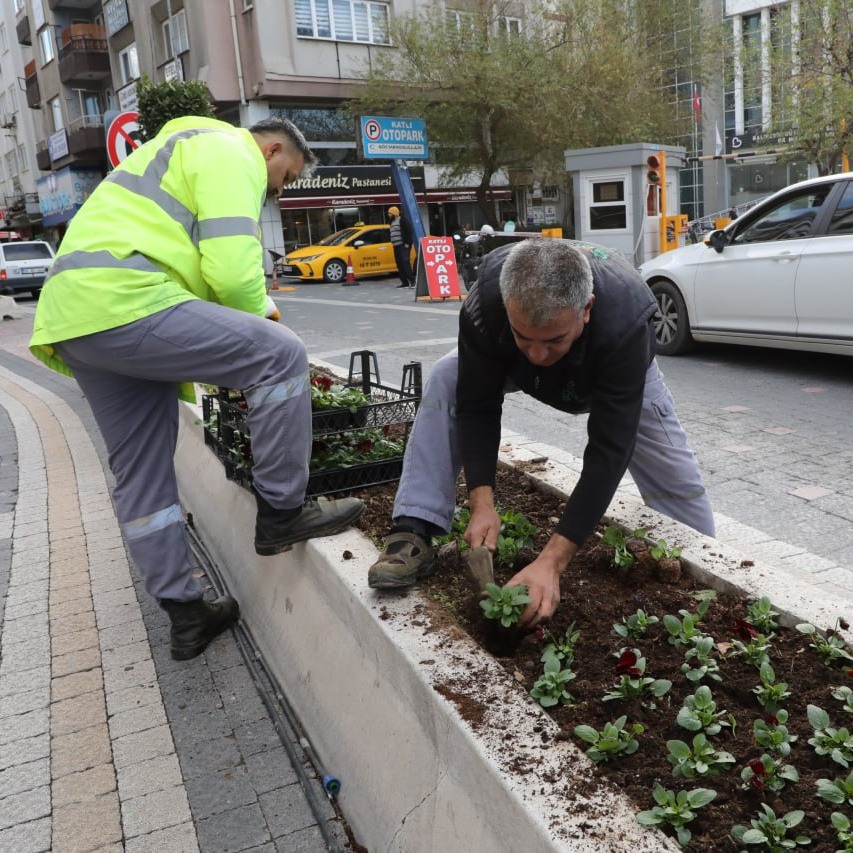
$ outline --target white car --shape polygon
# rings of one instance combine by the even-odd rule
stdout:
[[[640,266],[640,272],[654,293],[659,309],[654,321],[658,353],[672,356],[689,350],[695,340],[853,355],[853,171],[799,182],[768,197],[723,229],[711,233],[704,241],[662,254]]]

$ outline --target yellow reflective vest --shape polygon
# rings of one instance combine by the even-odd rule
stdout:
[[[259,221],[268,183],[265,160],[251,132],[217,120],[187,116],[168,122],[155,138],[137,149],[100,183],[72,219],[39,298],[30,345],[31,353],[54,369],[70,376],[69,370],[55,352],[52,343],[119,327],[195,297],[263,316],[266,311],[266,295]]]

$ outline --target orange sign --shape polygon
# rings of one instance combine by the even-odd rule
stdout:
[[[421,239],[418,260],[416,298],[427,298],[431,301],[451,299],[462,299],[453,241],[452,237],[434,237],[428,236]]]

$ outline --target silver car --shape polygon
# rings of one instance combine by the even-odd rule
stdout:
[[[704,242],[667,252],[641,265],[640,272],[654,293],[658,306],[655,324],[658,353],[671,356],[688,351],[695,340],[853,355],[853,172],[801,181],[768,197],[724,228],[708,235]]]
[[[40,291],[54,258],[54,251],[48,242],[41,241],[15,241],[17,242],[0,243],[0,292],[11,294],[29,290],[36,297]]]

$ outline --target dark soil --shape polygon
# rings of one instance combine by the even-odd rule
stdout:
[[[841,668],[829,670],[804,636],[793,629],[780,629],[772,643],[771,660],[778,681],[787,681],[792,695],[784,704],[789,713],[788,730],[799,737],[787,761],[799,770],[800,782],[788,784],[781,793],[744,790],[740,773],[748,761],[764,753],[753,741],[753,722],[764,713],[751,689],[760,683],[757,670],[739,658],[718,652],[722,682],[708,681],[719,711],[725,709],[738,721],[734,734],[728,728],[710,739],[717,749],[729,752],[737,759],[733,768],[718,775],[687,780],[673,777],[666,742],[672,738],[691,743],[694,733],[677,726],[675,719],[685,697],[697,688],[682,673],[683,651],[667,642],[662,616],[682,610],[696,612],[698,586],[687,577],[665,583],[655,563],[646,553],[626,572],[611,565],[611,549],[595,537],[581,550],[562,580],[562,603],[547,627],[552,636],[561,636],[572,623],[581,634],[573,667],[578,677],[567,686],[576,703],[548,711],[562,729],[560,737],[572,739],[583,749],[588,747],[573,734],[574,727],[583,723],[598,729],[623,714],[645,727],[637,753],[599,766],[600,772],[632,800],[638,812],[655,806],[650,792],[657,781],[670,790],[713,788],[718,797],[689,825],[694,835],[686,850],[708,853],[730,853],[739,849],[729,833],[735,824],[747,825],[759,813],[760,803],[767,803],[780,816],[796,808],[805,811],[805,819],[791,834],[811,837],[810,851],[830,853],[840,847],[830,823],[830,812],[840,810],[853,819],[853,809],[833,805],[815,795],[817,778],[846,778],[849,771],[827,757],[817,757],[807,740],[814,735],[805,714],[808,703],[825,708],[836,728],[853,723],[830,690],[843,684],[853,686],[850,674]],[[529,690],[541,674],[543,641],[531,633],[519,638],[512,649],[494,647],[494,630],[484,617],[457,553],[442,553],[438,573],[423,583],[436,622],[447,622],[448,614]],[[498,505],[522,512],[539,529],[534,551],[542,549],[563,507],[558,500],[535,489],[521,471],[500,471],[496,493]],[[627,646],[639,648],[647,662],[646,676],[670,679],[674,687],[650,710],[638,702],[602,701],[602,696],[618,682],[615,653]],[[746,616],[746,601],[722,594],[711,605],[700,627],[724,649],[737,636],[736,621]],[[395,485],[375,487],[360,494],[369,506],[358,526],[378,543],[388,530]],[[640,609],[662,620],[641,641],[625,641],[612,632],[612,625]],[[475,690],[471,689],[447,696],[475,730],[482,725],[482,705],[463,696]],[[496,581],[503,584],[522,566],[496,570]],[[465,493],[460,487],[459,502],[464,505]]]

